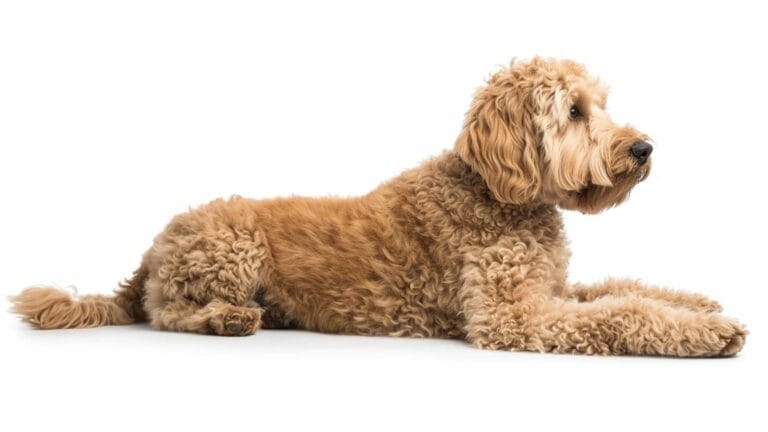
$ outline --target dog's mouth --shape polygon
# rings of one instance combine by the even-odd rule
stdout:
[[[641,169],[635,176],[635,185],[636,185],[647,179],[649,175],[650,171],[646,169]]]
[[[611,189],[627,183],[627,181],[631,179],[631,184],[633,187],[647,179],[651,171],[644,166],[643,166],[634,173],[625,173],[615,176],[614,181],[614,186],[610,186],[598,185],[591,182],[576,192],[579,197],[582,197],[586,195],[591,191],[598,189]]]
[[[614,175],[612,179],[612,186],[607,186],[590,183],[581,189],[575,192],[571,202],[576,204],[572,207],[584,213],[593,214],[615,206],[626,200],[634,186],[647,179],[650,172],[650,164],[647,162],[639,166],[635,165],[630,170]]]

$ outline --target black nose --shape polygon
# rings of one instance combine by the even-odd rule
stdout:
[[[651,154],[653,150],[652,145],[648,143],[643,141],[635,142],[630,149],[630,153],[636,158],[639,164],[645,163]]]

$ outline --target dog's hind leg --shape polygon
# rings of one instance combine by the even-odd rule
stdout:
[[[178,215],[157,239],[148,253],[146,261],[150,264],[150,273],[146,285],[146,297],[144,305],[152,326],[158,329],[222,335],[251,335],[261,326],[262,309],[255,299],[257,288],[263,285],[264,276],[267,271],[268,252],[263,233],[253,227],[240,227],[233,218],[248,212],[236,206],[240,201],[227,202],[217,201],[188,214]]]
[[[254,334],[261,326],[262,309],[254,302],[243,306],[237,306],[221,300],[214,300],[202,306],[189,300],[180,299],[167,303],[163,306],[151,312],[151,323],[153,327],[165,330],[190,332],[206,334],[213,334],[225,336],[244,336]]]
[[[223,260],[219,262],[211,262],[200,267],[201,271],[194,270],[190,271],[188,267],[171,264],[161,267],[157,274],[151,275],[147,285],[147,300],[145,304],[151,325],[158,329],[230,336],[241,336],[254,334],[260,327],[263,310],[254,300],[257,278],[247,273],[242,274],[225,270],[230,264]]]
[[[707,312],[721,312],[722,308],[719,303],[700,294],[683,292],[655,286],[645,285],[638,281],[629,279],[615,279],[611,278],[601,283],[589,285],[583,284],[575,284],[567,288],[563,296],[566,298],[575,299],[580,302],[590,302],[605,296],[634,296],[652,299],[661,301],[671,306],[682,306],[694,311]]]

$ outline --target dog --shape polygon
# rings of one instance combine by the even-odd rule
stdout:
[[[592,286],[566,283],[568,255],[560,208],[594,214],[624,202],[631,189],[650,174],[652,147],[647,136],[633,128],[615,124],[605,111],[607,90],[577,62],[536,57],[527,61],[515,61],[493,75],[475,95],[454,148],[403,173],[364,196],[353,198],[220,199],[174,217],[143,257],[140,267],[117,287],[115,296],[90,295],[78,297],[52,287],[31,287],[12,298],[13,310],[38,329],[78,328],[148,322],[155,329],[230,336],[252,335],[260,329],[290,328],[341,334],[461,338],[477,347],[500,350],[617,355],[647,355],[703,357],[732,356],[742,349],[747,332],[739,321],[720,315],[721,305],[703,296],[646,285],[634,280],[610,279]]]

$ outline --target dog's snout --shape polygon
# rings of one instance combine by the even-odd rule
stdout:
[[[653,150],[652,145],[648,143],[643,141],[635,142],[630,149],[630,153],[635,157],[637,161],[641,164],[645,163],[650,156]]]

